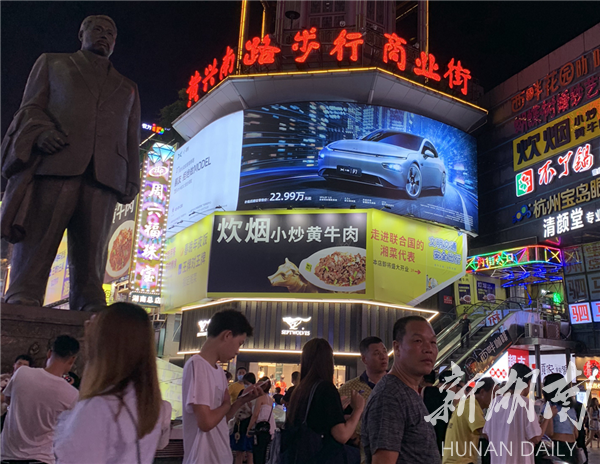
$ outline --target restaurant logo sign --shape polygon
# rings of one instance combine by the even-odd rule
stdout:
[[[288,325],[288,330],[282,330],[281,333],[283,335],[306,336],[310,336],[311,334],[310,330],[305,330],[303,323],[311,321],[312,317],[305,318],[297,317],[285,317],[281,319]]]
[[[198,334],[197,332],[197,337],[200,337],[207,336],[207,329],[210,322],[210,318],[209,320],[200,320],[197,322],[199,330]]]

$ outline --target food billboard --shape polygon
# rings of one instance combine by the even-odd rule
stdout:
[[[117,204],[114,211],[111,227],[109,234],[108,253],[107,263],[105,272],[104,283],[110,283],[119,279],[127,275],[130,267],[133,247],[133,239],[135,227],[137,196],[131,203],[125,205]]]
[[[443,224],[476,234],[478,229],[477,167],[476,142],[472,136],[451,126],[417,114],[392,108],[346,102],[301,102],[263,106],[228,115],[207,126],[178,150],[175,156],[167,235],[171,236],[202,217],[218,210],[243,211],[288,208],[358,209],[385,208],[388,212]]]
[[[173,311],[211,299],[238,297],[257,298],[296,298],[373,300],[390,303],[415,305],[463,276],[466,257],[466,235],[455,230],[374,210],[277,210],[268,212],[214,213],[167,240],[163,296],[164,311]]]

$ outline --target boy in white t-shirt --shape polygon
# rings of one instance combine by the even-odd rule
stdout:
[[[79,342],[71,336],[64,335],[57,337],[48,353],[48,358],[45,369],[23,366],[17,370],[4,390],[2,396],[7,398],[9,405],[5,426],[2,435],[2,460],[37,461],[50,464],[54,464],[53,442],[54,430],[59,414],[74,407],[79,395],[77,390],[62,377],[71,370],[79,349]]]
[[[220,362],[227,362],[237,355],[247,336],[251,336],[253,330],[245,316],[238,311],[232,309],[219,312],[213,315],[207,329],[207,339],[203,346],[199,355],[192,356],[185,365],[183,373],[182,395],[183,405],[184,464],[208,463],[213,464],[230,464],[234,461],[229,442],[229,433],[227,423],[242,405],[257,398],[264,393],[259,384],[246,389],[243,395],[239,396],[235,402],[231,403],[226,377],[223,369],[216,364]]]

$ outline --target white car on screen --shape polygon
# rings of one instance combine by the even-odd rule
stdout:
[[[446,189],[446,171],[444,165],[431,141],[423,137],[403,132],[384,130],[377,130],[358,140],[340,140],[329,144],[320,151],[318,157],[318,175],[327,179],[339,179],[390,188],[406,192],[410,199],[417,199],[424,190],[435,190],[438,194],[444,196]]]

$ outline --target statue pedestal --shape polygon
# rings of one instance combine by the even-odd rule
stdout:
[[[33,357],[36,367],[44,367],[48,350],[54,338],[60,335],[69,335],[77,339],[81,345],[81,350],[74,367],[75,372],[81,376],[83,369],[83,346],[84,324],[94,313],[88,312],[71,311],[44,307],[32,307],[2,303],[0,308],[1,334],[1,373],[11,372],[15,358],[21,354],[28,354]]]

